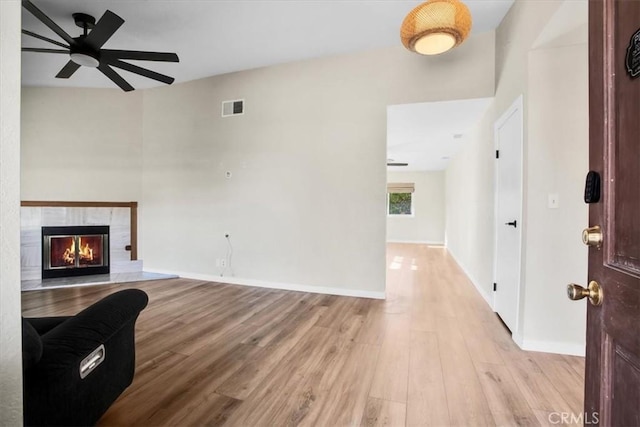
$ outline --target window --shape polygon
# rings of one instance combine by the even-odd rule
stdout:
[[[413,201],[414,183],[389,183],[387,190],[388,194],[387,203],[387,214],[391,216],[413,216]]]
[[[388,193],[388,215],[412,215],[413,211],[412,200],[412,193]]]

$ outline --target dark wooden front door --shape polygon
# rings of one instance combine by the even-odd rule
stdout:
[[[600,248],[591,247],[589,251],[589,280],[599,282],[603,292],[603,302],[599,307],[589,304],[587,318],[587,345],[585,405],[585,424],[599,424],[607,426],[640,426],[640,76],[634,77],[634,67],[640,67],[640,0],[589,0],[590,94],[590,168],[602,175],[602,196],[600,202],[590,205],[590,226],[600,225],[603,233],[603,242]]]

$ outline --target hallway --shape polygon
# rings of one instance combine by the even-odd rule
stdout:
[[[382,348],[391,347],[405,358],[397,368],[397,372],[408,371],[407,403],[407,425],[423,424],[426,419],[428,425],[543,425],[558,424],[563,414],[579,416],[582,411],[584,358],[523,351],[512,341],[509,333],[444,248],[421,245],[388,244],[387,261],[388,265],[387,300],[382,306],[390,321],[399,323],[403,332],[386,338]]]

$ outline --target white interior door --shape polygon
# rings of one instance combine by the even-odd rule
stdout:
[[[494,309],[512,332],[517,332],[520,290],[522,222],[522,157],[523,135],[523,109],[522,96],[515,102],[494,125],[495,140],[497,153],[496,158],[496,211],[495,276]]]

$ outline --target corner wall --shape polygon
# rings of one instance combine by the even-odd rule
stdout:
[[[22,362],[20,277],[20,91],[21,3],[16,0],[2,0],[0,4],[0,194],[0,364],[0,426],[13,426],[22,425]]]
[[[412,197],[414,216],[387,216],[387,242],[444,244],[445,214],[444,185],[445,171],[421,171],[419,172],[387,172],[387,183],[402,182],[415,183],[415,190]]]

